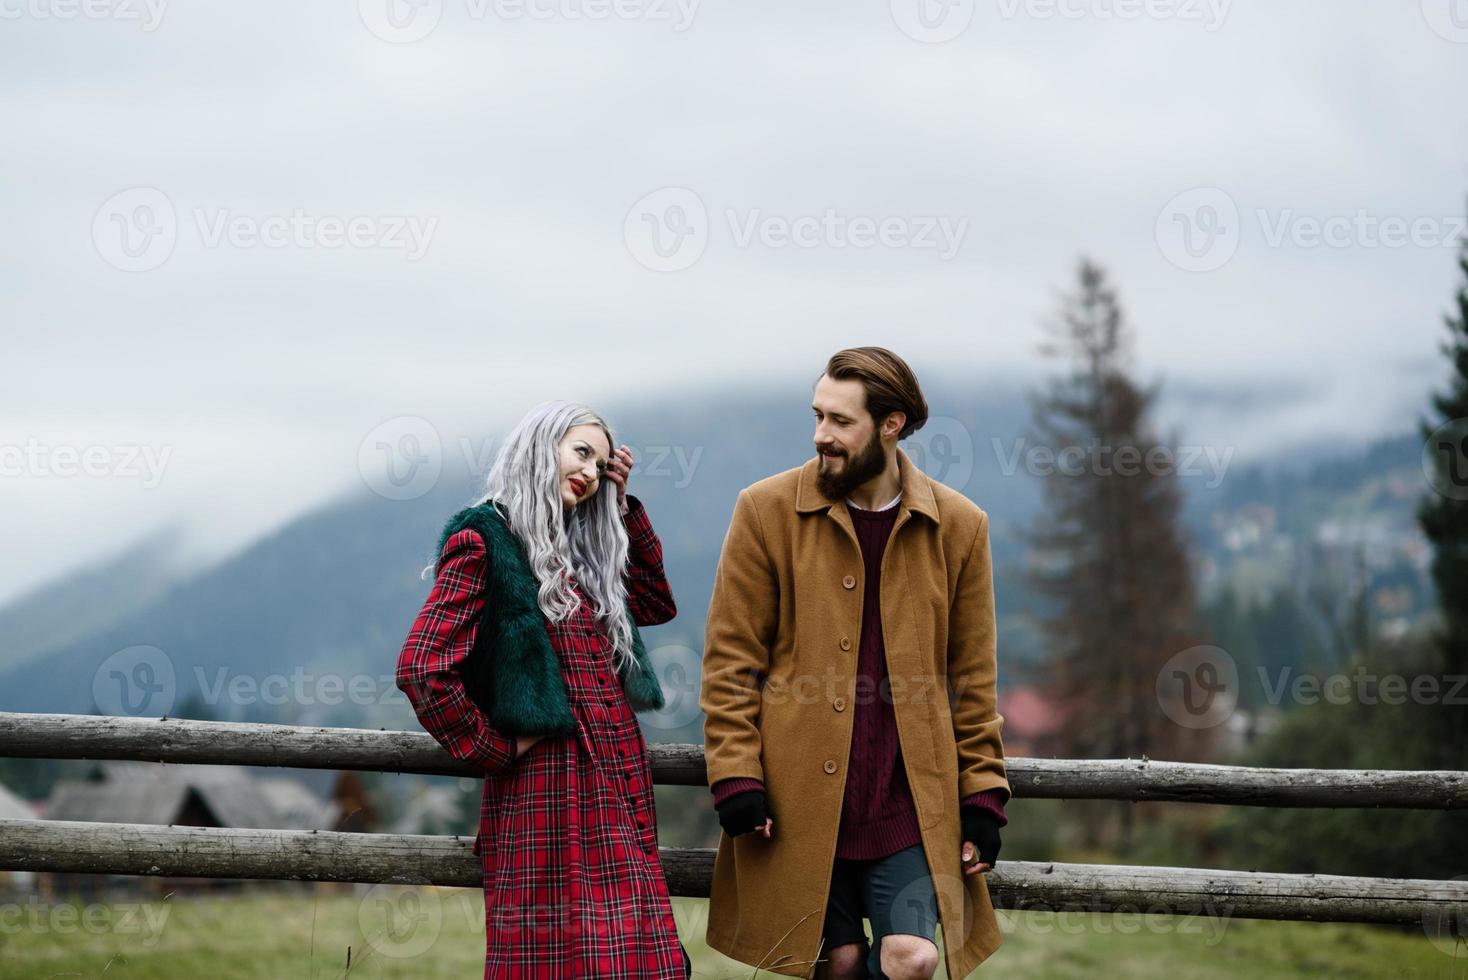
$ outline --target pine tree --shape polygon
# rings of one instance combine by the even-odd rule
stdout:
[[[1149,453],[1170,449],[1154,437],[1147,417],[1159,386],[1141,389],[1126,374],[1131,340],[1118,299],[1100,268],[1083,260],[1076,292],[1066,298],[1041,353],[1067,362],[1069,370],[1051,379],[1044,395],[1030,395],[1038,444],[1079,465],[1056,466],[1044,478],[1046,506],[1029,536],[1035,557],[1029,579],[1037,592],[1051,601],[1052,609],[1041,623],[1048,644],[1042,686],[1065,720],[1057,749],[1070,757],[1195,759],[1207,753],[1208,734],[1170,722],[1157,699],[1157,675],[1175,653],[1198,644],[1191,566],[1179,518],[1182,496],[1173,467],[1148,465]],[[1129,838],[1131,806],[1123,813],[1122,840]]]
[[[1438,594],[1443,623],[1434,637],[1445,677],[1468,673],[1468,241],[1463,243],[1458,263],[1464,278],[1455,295],[1456,312],[1443,317],[1450,336],[1439,347],[1451,359],[1452,371],[1446,391],[1432,394],[1431,403],[1439,418],[1435,421],[1419,420],[1420,436],[1435,443],[1427,447],[1434,468],[1433,491],[1425,496],[1417,511],[1418,522],[1435,550],[1430,569]],[[1443,734],[1449,753],[1460,760],[1468,750],[1468,723],[1461,721],[1462,712],[1442,711],[1434,713],[1445,722]]]

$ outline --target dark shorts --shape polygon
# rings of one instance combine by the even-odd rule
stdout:
[[[881,938],[893,934],[907,934],[934,940],[938,921],[936,896],[923,848],[918,844],[883,858],[871,860],[835,860],[823,931],[824,949],[850,944],[863,944],[868,942],[862,919],[870,919],[872,930],[867,972],[873,977],[882,977],[879,967]]]

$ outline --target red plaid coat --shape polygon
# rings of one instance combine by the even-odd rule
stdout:
[[[523,980],[600,977],[684,980],[684,961],[658,852],[651,766],[641,729],[612,668],[610,643],[586,601],[566,622],[545,624],[559,658],[577,733],[545,738],[516,760],[515,739],[495,730],[470,699],[455,669],[471,651],[484,595],[486,548],[478,533],[464,529],[445,542],[438,577],[400,653],[396,676],[425,729],[456,758],[474,763],[486,773],[475,850],[482,862],[487,944],[484,977]],[[625,522],[630,541],[630,566],[626,579],[634,621],[640,626],[667,622],[677,611],[662,566],[661,544],[641,503],[631,495]]]

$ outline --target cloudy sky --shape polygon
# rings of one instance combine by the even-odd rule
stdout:
[[[1041,322],[1085,253],[1111,270],[1137,331],[1139,368],[1192,384],[1309,393],[1207,423],[1246,458],[1302,438],[1401,431],[1442,372],[1439,355],[1468,180],[1468,0],[872,0],[792,4],[745,0],[384,0],[215,4],[161,0],[1,0],[0,325],[6,369],[0,396],[0,532],[7,543],[0,600],[94,559],[173,518],[197,525],[200,549],[231,548],[363,478],[358,459],[384,425],[398,442],[418,418],[444,433],[475,432],[543,397],[704,396],[721,386],[783,375],[805,380],[835,348],[868,342],[894,346],[922,372],[968,377],[1033,374]]]

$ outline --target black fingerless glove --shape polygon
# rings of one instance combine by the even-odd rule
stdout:
[[[766,795],[763,790],[747,790],[732,795],[716,806],[719,822],[724,831],[732,837],[764,828],[767,818],[772,817],[767,808]]]
[[[997,817],[989,810],[975,806],[960,807],[962,831],[961,849],[963,840],[971,842],[977,847],[979,861],[994,867],[1001,847],[1000,830]]]

